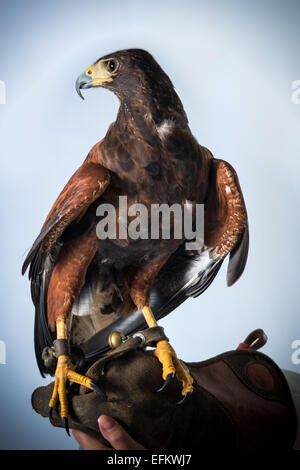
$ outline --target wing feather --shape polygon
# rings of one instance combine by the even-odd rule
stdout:
[[[230,253],[230,257],[227,272],[227,285],[230,286],[234,284],[238,280],[242,274],[245,268],[248,256],[249,244],[249,231],[248,224],[245,228],[243,233],[237,244],[234,248]]]
[[[36,359],[41,373],[48,372],[45,368],[41,355],[44,347],[53,345],[54,336],[53,332],[49,329],[47,314],[47,296],[48,288],[52,272],[60,250],[63,244],[62,239],[62,235],[70,225],[75,226],[83,217],[92,203],[98,199],[104,192],[110,183],[110,172],[100,165],[86,160],[80,168],[76,171],[62,191],[55,202],[44,224],[40,233],[33,244],[24,262],[22,270],[23,275],[29,266],[29,277],[31,280],[31,293],[33,302],[35,306],[35,318],[34,335]]]
[[[40,233],[35,241],[24,262],[22,270],[22,274],[24,274],[29,264],[33,263],[38,251],[42,248],[49,252],[55,244],[67,226],[69,226],[72,222],[80,220],[90,205],[103,194],[110,182],[110,174],[108,170],[96,163],[86,161],[75,173],[64,188],[55,202],[44,224]],[[34,274],[34,266],[31,273]]]

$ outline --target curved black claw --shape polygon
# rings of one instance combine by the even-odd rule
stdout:
[[[192,392],[187,392],[182,399],[183,400],[181,400],[175,404],[179,405],[183,404],[190,396]]]
[[[101,390],[99,386],[93,382],[91,380],[90,384],[95,390],[96,391],[106,399],[107,398],[106,395],[103,390]]]
[[[69,437],[70,437],[69,427],[68,422],[68,418],[66,417],[63,418],[64,427]]]
[[[157,392],[160,392],[166,389],[169,384],[171,383],[175,376],[175,372],[173,372],[168,374],[166,379],[164,383],[161,388],[158,389]]]

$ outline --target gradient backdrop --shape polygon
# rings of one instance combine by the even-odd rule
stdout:
[[[236,347],[252,329],[262,327],[270,338],[263,351],[274,359],[281,367],[300,372],[300,364],[292,364],[292,342],[300,338],[299,309],[299,240],[300,106],[291,102],[291,83],[300,78],[300,1],[173,1],[134,1],[68,0],[47,2],[35,0],[0,0],[0,79],[6,83],[6,104],[0,104],[1,206],[1,301],[0,339],[6,343],[6,364],[0,364],[0,449],[76,449],[78,444],[62,430],[53,428],[31,409],[30,396],[34,388],[50,381],[40,377],[35,361],[33,346],[33,312],[27,276],[22,278],[20,273],[25,254],[38,233],[51,205],[66,182],[82,162],[92,145],[102,138],[117,112],[118,102],[114,95],[103,89],[86,90],[84,103],[76,94],[74,86],[78,74],[102,55],[119,49],[137,47],[149,50],[169,75],[184,104],[193,134],[218,157],[229,161],[237,170],[248,208],[251,240],[248,266],[242,279],[230,289],[225,286],[225,265],[213,284],[202,297],[187,302],[161,322],[179,355],[187,361],[199,361]]]

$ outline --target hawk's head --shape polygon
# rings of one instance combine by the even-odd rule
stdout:
[[[152,56],[151,54],[144,50],[138,49],[128,49],[119,51],[106,55],[98,60],[84,71],[78,78],[76,82],[76,89],[79,95],[82,99],[81,89],[93,87],[103,87],[109,89],[115,93],[121,101],[130,107],[143,108],[147,107],[154,121],[159,121],[164,117],[175,119],[174,115],[178,116],[182,121],[182,126],[188,122],[181,102],[169,78]]]
[[[76,89],[78,93],[82,98],[81,89],[93,87],[104,87],[113,91],[120,99],[132,96],[138,91],[142,94],[159,92],[161,96],[165,94],[170,95],[174,89],[170,80],[149,52],[139,49],[128,49],[109,54],[101,58],[83,72],[78,78],[76,82]]]

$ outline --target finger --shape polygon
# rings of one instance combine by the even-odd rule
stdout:
[[[96,439],[78,430],[72,430],[72,433],[74,437],[83,450],[112,450],[108,448],[108,447],[101,443]]]
[[[145,448],[130,437],[128,433],[112,418],[105,415],[101,415],[98,421],[100,431],[105,439],[111,444],[114,449],[119,450],[145,450]]]

